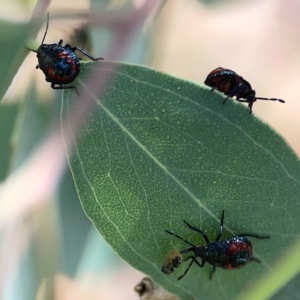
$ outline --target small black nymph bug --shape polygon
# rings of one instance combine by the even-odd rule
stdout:
[[[204,83],[212,88],[211,92],[216,89],[228,96],[224,101],[223,104],[226,102],[229,97],[234,97],[235,95],[237,101],[242,102],[248,103],[248,106],[250,110],[250,115],[252,112],[252,107],[255,101],[260,100],[265,100],[278,101],[285,104],[285,101],[281,99],[275,98],[268,98],[256,97],[256,92],[252,88],[249,82],[244,79],[232,70],[227,69],[219,67],[210,72],[207,77]]]
[[[45,33],[41,44],[37,50],[29,49],[37,54],[38,62],[36,69],[41,69],[46,76],[45,80],[51,83],[51,88],[56,89],[75,89],[78,95],[80,95],[76,87],[71,85],[65,85],[72,82],[78,75],[80,71],[80,60],[75,53],[75,50],[77,50],[94,61],[101,60],[104,58],[95,58],[90,55],[79,47],[73,47],[68,44],[62,46],[63,42],[62,38],[57,44],[44,44],[44,41],[47,34],[49,23],[49,12],[47,15],[47,23]]]
[[[188,267],[182,275],[178,277],[178,280],[182,279],[187,273],[194,262],[200,267],[203,268],[206,262],[213,266],[209,279],[211,279],[217,267],[231,270],[238,269],[253,261],[259,262],[261,261],[252,256],[252,244],[245,236],[252,237],[259,239],[269,239],[269,236],[261,236],[254,234],[246,233],[237,235],[224,240],[218,240],[222,237],[224,218],[224,211],[223,209],[219,232],[214,242],[210,242],[205,232],[192,226],[185,221],[184,222],[190,229],[200,233],[203,237],[207,244],[202,246],[197,246],[184,239],[176,234],[166,230],[167,233],[176,237],[192,247],[181,251],[180,254],[191,252],[195,253],[182,261],[192,260],[191,261]],[[201,258],[202,262],[201,264],[197,261],[197,257]]]

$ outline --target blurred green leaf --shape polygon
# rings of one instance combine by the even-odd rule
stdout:
[[[300,299],[300,292],[299,288],[300,284],[300,274],[299,274],[293,279],[285,286],[274,295],[271,299],[274,300],[285,300],[296,299]]]
[[[126,36],[127,44],[122,50],[122,58],[127,62],[137,64],[143,64],[147,59],[153,47],[153,42],[150,42],[151,30],[143,25],[138,25]],[[91,42],[94,51],[93,54],[98,57],[99,56],[106,58],[111,52],[112,47],[115,47],[115,42],[116,34],[120,34],[120,29],[129,25],[123,19],[123,25],[111,26],[106,27],[106,26],[91,28]],[[131,0],[124,1],[124,0],[117,1],[113,0],[91,0],[91,11],[99,11],[107,10],[107,13],[113,16],[121,15],[126,16],[135,11],[135,13],[137,8]],[[119,20],[122,21],[122,16]]]
[[[31,85],[25,95],[24,99],[22,99],[22,103],[20,111],[18,117],[18,123],[15,129],[14,135],[14,139],[15,151],[13,160],[13,168],[17,168],[27,159],[31,152],[40,140],[45,137],[49,126],[52,115],[48,105],[43,101],[39,101],[34,85]]]
[[[19,105],[15,104],[11,105],[5,104],[1,104],[0,107],[0,151],[1,155],[0,160],[0,181],[3,181],[8,173],[10,168],[11,157],[14,147],[12,143],[12,134],[14,130],[17,118],[19,107]]]
[[[242,293],[238,298],[240,300],[249,299],[247,300],[266,299],[270,299],[272,295],[275,295],[276,293],[282,286],[289,285],[289,281],[290,281],[299,273],[300,269],[299,259],[300,245],[300,238],[294,245],[290,245],[289,249],[285,250],[285,256],[279,256],[277,261],[275,262],[271,272],[263,278],[258,278],[248,291]],[[289,294],[287,293],[286,295],[293,299],[294,292],[292,288]]]
[[[2,99],[4,94],[7,90],[24,59],[26,52],[24,48],[25,43],[30,33],[29,25],[25,24],[15,24],[0,20],[0,67],[1,65],[0,74],[1,81],[0,84],[0,99]]]
[[[29,218],[37,227],[34,232],[34,237],[30,238],[31,243],[29,243],[28,248],[25,252],[16,271],[16,276],[11,279],[11,283],[6,286],[8,296],[4,299],[35,299],[37,291],[41,283],[41,280],[58,272],[58,266],[62,266],[58,258],[60,253],[57,244],[58,239],[56,227],[60,225],[53,216],[57,215],[54,213],[55,206],[53,201],[53,206],[48,206],[44,209],[40,208]],[[52,121],[53,110],[49,109],[50,104],[39,99],[33,84],[26,92],[23,99],[17,99],[13,101],[20,102],[13,128],[9,136],[13,147],[7,160],[10,164],[10,171],[17,169],[22,163],[26,163],[26,161],[39,142],[46,136]],[[9,119],[11,123],[14,119],[7,113],[2,115],[0,120]],[[9,126],[3,126],[5,129],[0,128],[3,133]],[[1,146],[9,146],[8,141],[6,143]],[[4,158],[4,152],[0,151]],[[26,232],[26,224],[23,231]],[[0,105],[4,107],[4,102]],[[35,184],[39,185],[40,181]],[[28,275],[30,269],[30,277]]]
[[[86,214],[117,253],[136,268],[149,275],[158,283],[184,299],[233,299],[250,287],[256,279],[272,273],[273,265],[299,237],[300,229],[300,161],[279,135],[253,115],[249,115],[248,109],[234,100],[222,105],[223,96],[204,87],[139,66],[119,63],[102,62],[83,64],[83,71],[75,82],[85,88],[90,79],[88,70],[98,68],[104,78],[113,78],[111,84],[94,96],[97,106],[85,121],[69,159],[70,166],[81,202]],[[206,231],[211,240],[217,235],[221,209],[225,209],[225,229],[224,238],[240,232],[249,232],[270,235],[270,240],[253,240],[254,255],[261,260],[261,264],[253,262],[244,268],[236,271],[218,269],[212,281],[208,280],[211,265],[201,269],[194,265],[184,279],[178,282],[177,278],[188,267],[185,262],[173,273],[167,276],[160,271],[169,249],[181,249],[189,248],[183,242],[166,234],[164,228],[173,231],[195,244],[202,245],[203,239],[184,225],[183,219]],[[61,118],[69,124],[73,124],[68,118],[75,93],[69,90],[64,95]]]
[[[64,257],[64,272],[70,276],[74,276],[78,267],[79,262],[81,261],[83,252],[86,244],[91,225],[85,214],[83,212],[76,191],[71,173],[68,169],[63,177],[59,191],[60,228],[63,238],[61,242],[62,244],[62,253]]]
[[[40,140],[41,138],[45,136],[45,132],[51,118],[49,112],[49,105],[42,103],[38,103],[37,96],[32,86],[26,93],[23,100],[21,100],[22,104],[0,104],[0,150],[1,154],[0,165],[0,180],[4,180],[8,173],[21,165],[28,157],[32,150]]]

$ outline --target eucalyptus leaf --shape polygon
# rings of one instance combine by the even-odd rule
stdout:
[[[0,181],[4,180],[9,172],[11,167],[11,159],[15,149],[15,145],[12,140],[12,136],[16,123],[19,109],[19,105],[15,104],[7,105],[9,104],[1,104],[0,107],[0,151],[1,155],[0,160]]]
[[[148,275],[156,282],[183,299],[234,299],[253,284],[257,278],[268,276],[277,260],[299,238],[300,228],[300,161],[281,137],[268,126],[249,112],[244,105],[232,100],[223,105],[224,96],[216,92],[211,93],[209,88],[140,66],[121,63],[98,62],[82,64],[82,72],[75,82],[82,91],[86,89],[91,75],[90,71],[96,69],[108,78],[112,78],[109,84],[95,95],[87,89],[98,105],[85,120],[69,157],[69,163],[84,211],[116,253],[133,266]],[[181,241],[165,233],[165,228],[198,245],[204,244],[202,237],[185,226],[183,219],[206,232],[212,242],[218,233],[221,213],[225,209],[225,227],[222,239],[245,231],[270,236],[270,240],[251,239],[255,255],[262,263],[253,262],[239,270],[229,271],[218,268],[212,280],[208,279],[211,267],[208,263],[202,270],[195,264],[181,281],[177,281],[189,264],[185,262],[169,276],[161,272],[162,265],[170,249],[182,250],[190,247]],[[71,125],[70,112],[76,97],[75,91],[64,91],[61,119]],[[269,105],[282,105],[277,102]]]
[[[300,299],[300,292],[298,287],[300,286],[300,274],[299,273],[298,275],[282,289],[275,294],[272,298],[272,300],[283,300],[296,299]]]
[[[49,105],[45,104],[45,102],[38,100],[41,100],[37,94],[35,89],[35,85],[31,85],[23,96],[22,102],[18,115],[18,120],[17,125],[14,130],[14,135],[15,149],[11,164],[13,169],[19,168],[21,164],[24,163],[38,143],[44,138],[50,125],[50,120],[54,117],[49,108]]]
[[[24,45],[30,33],[29,29],[29,25],[25,24],[15,24],[8,22],[0,20],[0,66],[1,64],[0,73],[0,100],[7,90],[13,79],[18,69],[23,62],[25,55],[25,50]]]

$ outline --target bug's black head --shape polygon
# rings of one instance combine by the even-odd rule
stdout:
[[[248,93],[247,98],[249,99],[253,99],[253,102],[257,101],[256,100],[256,94],[255,90],[251,89],[249,89],[247,95]]]
[[[38,47],[37,52],[37,57],[40,58],[44,57],[52,51],[50,50],[55,50],[56,47],[54,47],[58,45],[56,44],[42,44]]]
[[[54,56],[55,58],[55,56],[57,45],[58,44],[41,44],[37,50],[37,56],[39,64],[39,65],[42,69],[43,65],[47,65],[47,64],[52,62]]]
[[[198,246],[194,247],[193,251],[195,256],[198,257],[205,258],[209,256],[209,246],[208,248],[205,244],[204,246]]]

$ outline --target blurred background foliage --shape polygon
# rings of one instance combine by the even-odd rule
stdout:
[[[106,12],[121,17],[143,5],[144,0],[99,0],[61,1],[3,0],[1,4],[0,21],[0,93],[2,100],[0,108],[0,177],[2,183],[0,189],[0,268],[0,287],[1,299],[100,299],[137,299],[138,295],[134,293],[133,288],[143,276],[118,258],[101,237],[82,211],[70,172],[63,161],[52,183],[39,181],[39,169],[42,174],[45,167],[43,163],[52,160],[51,150],[41,161],[33,175],[26,168],[59,125],[59,114],[61,99],[61,91],[53,91],[40,70],[35,69],[37,62],[35,54],[26,52],[24,47],[29,37],[41,42],[46,25],[30,19],[34,10],[37,17],[44,18],[46,12],[50,11],[50,24],[46,42],[53,43],[62,38],[68,43],[81,47],[93,55],[109,58],[115,33],[114,28],[102,24],[88,23],[86,18],[76,17],[76,13],[87,12]],[[299,20],[300,6],[298,0],[224,1],[169,0],[132,32],[128,47],[121,52],[120,60],[149,66],[161,71],[200,83],[212,69],[220,66],[232,69],[249,81],[260,96],[283,98],[287,104],[260,103],[255,105],[255,113],[277,130],[288,142],[296,152],[300,154],[300,103],[298,94],[300,42]],[[296,277],[275,295],[272,299],[300,299],[300,275]],[[33,203],[23,200],[35,190],[41,192]],[[37,37],[32,33],[40,28],[40,32]],[[55,292],[48,292],[54,284]]]

